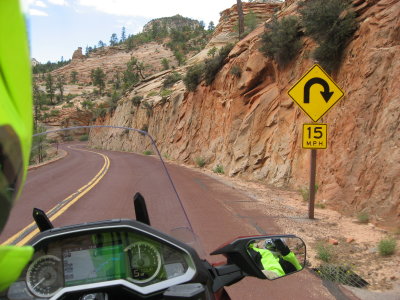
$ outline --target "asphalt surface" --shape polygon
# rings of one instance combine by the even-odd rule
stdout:
[[[179,211],[179,205],[172,198],[173,193],[167,180],[155,180],[153,175],[161,171],[154,157],[133,155],[121,152],[95,151],[105,154],[109,161],[109,166],[104,156],[81,149],[76,149],[79,145],[61,146],[69,153],[66,157],[54,163],[29,171],[26,184],[20,200],[14,208],[7,224],[0,237],[1,244],[32,222],[32,208],[37,207],[47,211],[53,208],[58,212],[53,222],[54,226],[61,226],[107,219],[134,217],[133,196],[137,191],[142,192],[148,206],[152,225],[162,231],[164,225],[173,226],[186,220],[184,215],[168,213],[168,211]],[[218,262],[224,259],[220,256],[210,256],[206,254],[211,252],[223,244],[239,236],[267,234],[290,234],[290,232],[281,232],[271,218],[261,214],[258,208],[262,204],[215,179],[187,168],[168,164],[168,168],[181,198],[191,224],[203,249],[202,254],[211,262]],[[313,299],[357,299],[352,294],[334,285],[322,281],[307,270],[273,281],[248,278],[226,288],[232,299]],[[57,204],[72,195],[76,195],[80,188],[81,197],[64,211],[57,208]],[[93,179],[96,175],[100,178],[94,186]],[[155,198],[164,200],[155,204]]]

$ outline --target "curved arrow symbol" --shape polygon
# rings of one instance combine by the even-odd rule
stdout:
[[[307,81],[307,82],[304,87],[304,103],[310,103],[310,90],[313,84],[321,84],[324,89],[325,90],[320,92],[324,99],[327,104],[334,92],[330,92],[329,85],[324,79],[318,77],[314,77]]]

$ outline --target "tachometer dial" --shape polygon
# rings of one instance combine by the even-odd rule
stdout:
[[[131,274],[130,281],[137,283],[145,283],[150,281],[156,277],[159,272],[161,268],[161,257],[156,247],[147,242],[141,241],[132,244],[128,246],[125,250],[128,254],[130,262]]]
[[[62,273],[61,260],[55,256],[51,255],[46,255],[39,258],[32,263],[29,267],[27,271],[26,281],[29,289],[35,296],[40,297],[51,297],[61,288],[63,284]]]

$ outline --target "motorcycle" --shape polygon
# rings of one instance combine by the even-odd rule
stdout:
[[[21,198],[21,203],[30,203],[28,199],[39,199],[33,204],[45,206],[45,210],[33,208],[34,222],[7,240],[6,244],[29,244],[35,248],[34,256],[21,275],[0,297],[0,299],[18,300],[27,299],[75,299],[84,300],[99,299],[230,299],[224,288],[249,276],[270,280],[276,280],[303,270],[306,258],[306,245],[298,236],[284,235],[239,237],[215,250],[210,255],[223,255],[227,261],[217,265],[209,263],[204,257],[204,251],[193,229],[183,204],[159,149],[168,157],[167,141],[158,143],[145,131],[127,127],[107,126],[81,126],[40,132],[34,135],[31,158],[32,166]],[[85,218],[90,215],[82,224],[68,225],[71,219]],[[115,218],[116,214],[123,214],[126,218]],[[134,211],[127,208],[133,203]],[[83,206],[86,214],[81,216]],[[133,219],[128,216],[134,213]]]

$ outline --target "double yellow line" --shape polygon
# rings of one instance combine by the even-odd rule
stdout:
[[[75,203],[88,192],[104,177],[108,170],[110,165],[110,161],[108,157],[104,154],[88,150],[73,148],[76,150],[84,151],[94,153],[99,155],[103,157],[104,161],[103,167],[101,169],[87,184],[83,186],[63,200],[58,204],[46,212],[46,215],[50,215],[49,220],[53,221],[61,215],[71,206]],[[0,245],[8,245],[14,243],[19,246],[23,245],[40,232],[37,228],[28,234],[22,239],[16,243],[15,242],[22,235],[32,227],[36,226],[36,222],[32,222],[24,228],[5,241]]]

